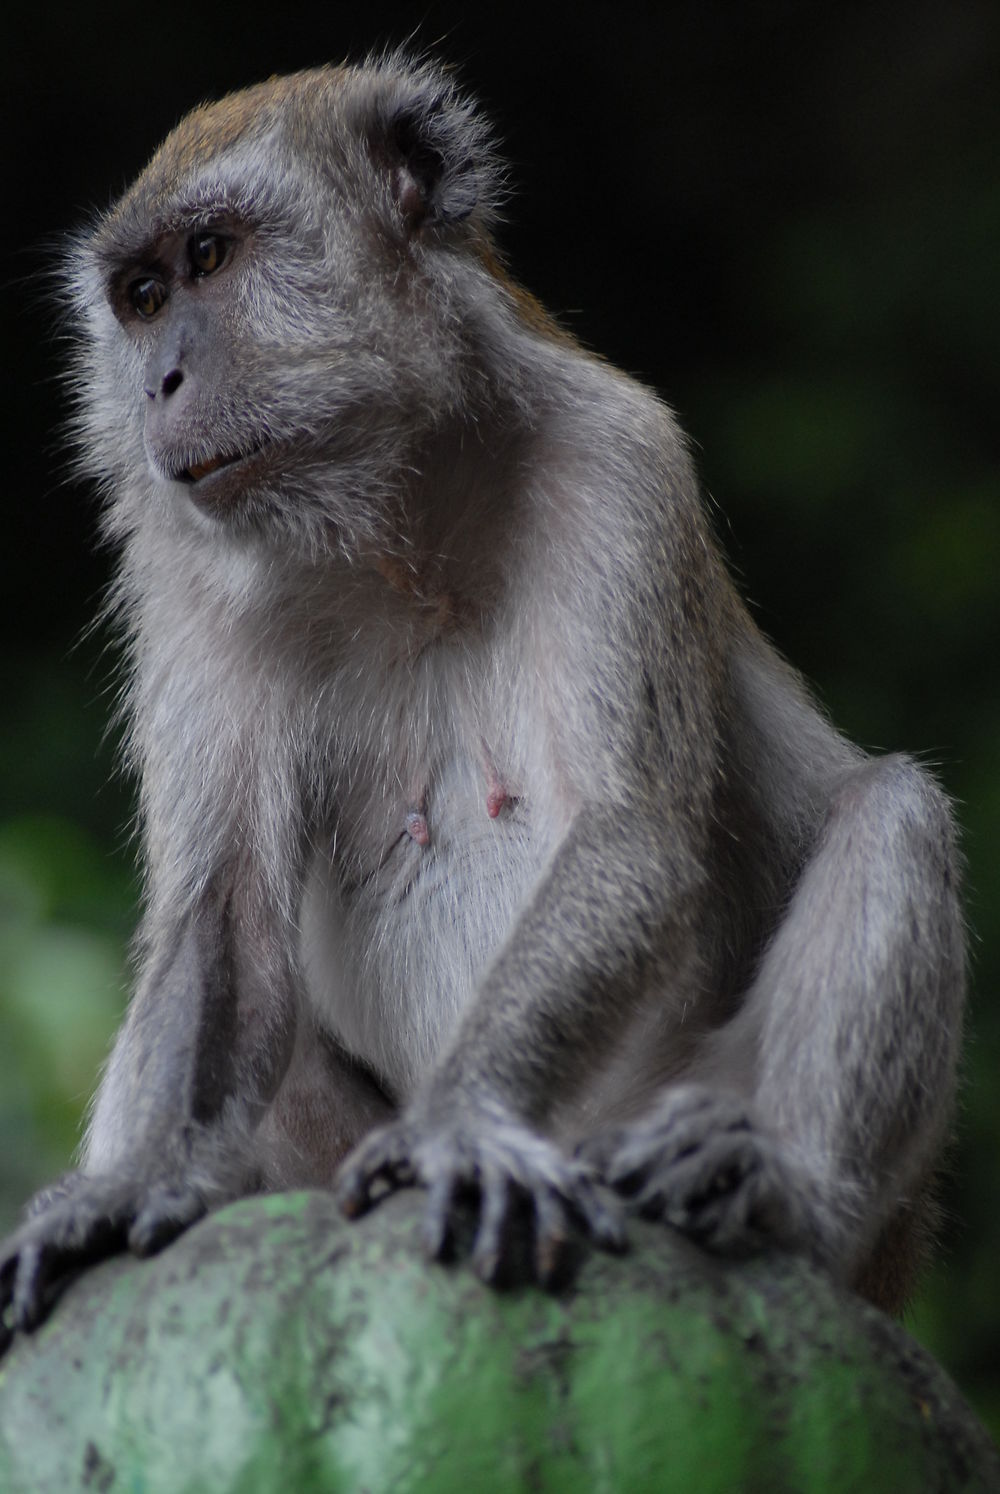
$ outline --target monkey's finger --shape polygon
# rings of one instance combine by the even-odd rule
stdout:
[[[40,1243],[25,1242],[21,1248],[18,1257],[9,1317],[11,1325],[20,1331],[29,1332],[40,1323],[44,1315],[45,1291],[46,1280],[54,1261],[54,1252],[51,1247]]]
[[[742,1141],[728,1132],[705,1139],[700,1147],[691,1149],[661,1170],[664,1182],[672,1194],[685,1198],[695,1205],[708,1203],[711,1199],[733,1193],[757,1167],[759,1159],[756,1147],[750,1141]]]
[[[653,1170],[681,1163],[721,1144],[735,1152],[753,1146],[755,1133],[752,1123],[743,1106],[720,1102],[697,1093],[687,1097],[685,1106],[672,1111],[656,1124],[642,1127],[630,1135],[625,1133],[622,1144],[607,1173],[607,1179],[618,1191],[629,1193],[644,1185]]]
[[[629,1201],[640,1217],[653,1221],[663,1219],[667,1213],[669,1202],[668,1192],[658,1180],[653,1180]]]
[[[602,1195],[591,1178],[585,1175],[576,1177],[573,1188],[565,1195],[570,1211],[579,1221],[588,1237],[597,1247],[615,1253],[620,1253],[627,1249],[627,1238],[622,1210],[614,1196]]]
[[[626,1134],[622,1128],[597,1132],[584,1138],[577,1145],[573,1154],[576,1158],[594,1169],[599,1176],[605,1176],[621,1149]]]
[[[0,1356],[5,1352],[13,1337],[14,1327],[12,1316],[12,1302],[18,1259],[17,1254],[11,1254],[0,1265]]]
[[[605,1174],[606,1183],[621,1197],[634,1201],[665,1166],[672,1166],[696,1152],[703,1138],[685,1138],[682,1144],[680,1137],[666,1142],[654,1135],[644,1133],[627,1141]]]
[[[430,1183],[421,1226],[422,1243],[426,1255],[433,1260],[442,1260],[450,1255],[453,1245],[452,1215],[455,1196],[460,1180],[457,1174],[448,1168],[434,1177]]]
[[[72,1284],[88,1265],[105,1257],[121,1247],[124,1237],[124,1228],[120,1218],[101,1213],[77,1219],[63,1218],[52,1225],[47,1238],[29,1235],[20,1247],[10,1317],[15,1327],[29,1332],[43,1321],[54,1303]],[[28,1225],[28,1231],[34,1231],[34,1225]]]
[[[688,1164],[684,1166],[673,1165],[652,1177],[645,1186],[629,1196],[629,1206],[641,1217],[652,1221],[661,1220],[687,1228],[692,1215],[721,1190],[712,1187],[700,1168]]]
[[[373,1208],[396,1187],[410,1185],[415,1179],[412,1164],[402,1157],[388,1153],[380,1147],[378,1151],[365,1152],[353,1162],[349,1162],[342,1171],[335,1187],[335,1197],[343,1213],[350,1218],[359,1217]]]
[[[172,1189],[159,1188],[152,1191],[129,1228],[127,1236],[128,1248],[138,1256],[152,1255],[167,1245],[192,1222],[204,1212],[204,1206],[195,1193],[182,1194]]]
[[[418,1177],[412,1157],[414,1140],[408,1129],[399,1125],[390,1125],[374,1133],[351,1154],[341,1168],[334,1186],[334,1195],[343,1213],[348,1217],[358,1217],[372,1208],[397,1187],[412,1186]]]
[[[129,1230],[127,1240],[129,1250],[140,1258],[155,1254],[177,1236],[183,1228],[184,1224],[159,1213],[154,1209],[147,1208],[142,1211]]]
[[[343,1214],[349,1218],[359,1217],[367,1212],[373,1207],[374,1201],[371,1196],[371,1185],[377,1175],[371,1172],[367,1166],[359,1163],[342,1172],[335,1187],[335,1198]]]
[[[534,1250],[535,1275],[540,1284],[551,1289],[559,1284],[566,1272],[570,1250],[571,1233],[566,1204],[554,1188],[540,1187],[532,1192],[535,1237]]]
[[[12,1247],[0,1263],[0,1315],[9,1305],[12,1297],[19,1257],[18,1251],[11,1241]]]
[[[503,1263],[503,1244],[512,1198],[512,1184],[508,1174],[501,1168],[481,1162],[479,1167],[480,1199],[479,1221],[471,1258],[471,1264],[476,1273],[485,1283],[497,1282]]]
[[[70,1172],[64,1174],[52,1184],[38,1193],[29,1201],[24,1214],[25,1221],[29,1221],[41,1216],[70,1199],[77,1193],[84,1191],[88,1185],[80,1173]]]

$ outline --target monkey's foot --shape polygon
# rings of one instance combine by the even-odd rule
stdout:
[[[495,1285],[521,1274],[526,1253],[528,1273],[544,1285],[557,1286],[564,1278],[574,1250],[574,1234],[581,1232],[601,1249],[624,1249],[625,1239],[620,1213],[613,1200],[600,1197],[590,1166],[564,1156],[555,1145],[511,1120],[474,1116],[462,1124],[434,1125],[405,1117],[369,1135],[343,1164],[335,1191],[347,1216],[360,1216],[399,1187],[418,1185],[428,1189],[423,1231],[425,1248],[431,1259],[444,1259],[453,1253],[463,1214],[472,1203],[477,1217],[470,1261],[480,1278]]]
[[[0,1354],[7,1346],[14,1330],[30,1331],[45,1318],[55,1301],[84,1267],[127,1248],[141,1255],[154,1253],[207,1210],[203,1195],[191,1185],[148,1184],[144,1186],[114,1178],[90,1177],[72,1172],[55,1185],[39,1194],[30,1204],[24,1224],[0,1245]]]
[[[759,1128],[749,1108],[739,1100],[698,1084],[669,1088],[651,1113],[631,1125],[607,1131],[583,1142],[577,1151],[643,1217],[660,1220],[714,1250],[736,1254],[757,1250],[770,1242],[794,1249],[809,1248],[816,1232],[814,1223],[815,1189],[778,1141]]]

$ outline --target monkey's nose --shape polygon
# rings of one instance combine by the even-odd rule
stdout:
[[[170,396],[180,387],[184,378],[183,372],[177,367],[165,374],[161,382],[159,392],[165,396]],[[157,397],[157,391],[155,387],[144,385],[144,392],[151,401]]]

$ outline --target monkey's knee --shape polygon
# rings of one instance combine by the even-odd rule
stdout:
[[[901,866],[923,865],[930,854],[937,870],[954,859],[956,838],[952,810],[947,797],[930,773],[906,754],[891,754],[871,759],[855,769],[841,782],[833,797],[831,808],[833,818],[853,820],[869,834],[879,836],[883,845],[899,854]],[[945,866],[945,885],[950,885],[950,877]]]

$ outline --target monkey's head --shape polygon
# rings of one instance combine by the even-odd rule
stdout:
[[[194,110],[174,130],[127,193],[73,249],[69,275],[71,304],[83,327],[74,378],[82,463],[116,494],[110,527],[128,533],[151,510],[250,531],[274,525],[314,546],[376,538],[391,496],[388,476],[405,468],[405,451],[454,413],[465,397],[470,351],[499,303],[488,234],[500,192],[500,176],[484,124],[444,71],[391,56],[371,66],[315,69],[259,85]]]

